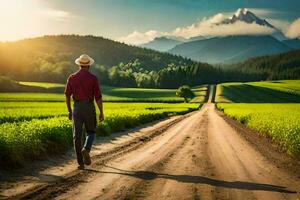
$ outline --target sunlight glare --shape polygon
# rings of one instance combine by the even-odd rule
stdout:
[[[24,1],[16,0],[8,0],[1,2],[0,6],[1,10],[0,15],[0,22],[2,26],[0,30],[0,41],[7,41],[20,39],[24,37],[31,37],[32,33],[37,32],[37,28],[40,23],[40,20],[38,16],[39,10],[42,8],[37,0],[28,0]]]

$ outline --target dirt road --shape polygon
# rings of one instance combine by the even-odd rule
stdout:
[[[202,109],[187,116],[154,136],[153,133],[144,137],[137,142],[125,148],[115,156],[105,160],[96,160],[92,166],[80,173],[74,174],[44,188],[25,196],[19,197],[34,199],[181,199],[273,199],[300,199],[300,179],[277,167],[260,153],[227,123],[217,112],[213,103],[208,103]]]

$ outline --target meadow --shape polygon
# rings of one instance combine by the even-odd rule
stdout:
[[[277,81],[272,81],[256,82],[252,82],[248,84],[250,85],[257,86],[272,89],[278,91],[294,94],[300,95],[300,80],[281,80]]]
[[[228,116],[234,119],[265,136],[270,138],[275,142],[281,145],[286,152],[291,155],[300,155],[300,80],[283,80],[281,81],[252,82],[248,83],[225,83],[217,86],[217,92],[216,96],[217,108],[222,111]]]
[[[250,128],[270,138],[281,145],[288,154],[293,155],[298,155],[300,152],[300,104],[284,104],[276,103],[270,104],[266,103],[260,104],[247,104],[241,103],[235,104],[229,103],[222,103],[217,105],[218,109],[222,111],[228,116],[244,124]]]
[[[63,152],[72,146],[72,125],[70,120],[68,120],[64,94],[60,93],[42,93],[38,92],[26,93],[18,93],[0,93],[0,163],[2,167],[19,166],[27,161],[44,158],[49,155]],[[97,135],[103,136],[107,135],[156,120],[179,114],[184,114],[200,108],[205,98],[206,92],[206,87],[200,87],[194,88],[196,96],[194,101],[199,103],[181,103],[183,99],[175,96],[175,90],[161,89],[116,88],[104,86],[103,89],[104,108],[105,120],[97,125]],[[22,83],[32,87],[37,87],[52,88],[63,87],[63,85],[47,83],[27,82]],[[171,103],[161,103],[163,102],[173,102]]]
[[[300,103],[300,80],[282,80],[280,81],[253,82],[245,83],[228,83],[218,84],[217,87],[216,97],[215,101],[221,103],[231,102],[234,103]]]

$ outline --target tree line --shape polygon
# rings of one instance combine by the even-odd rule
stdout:
[[[194,86],[204,84],[215,84],[223,82],[242,81],[255,81],[261,79],[255,75],[251,73],[242,72],[238,70],[227,69],[217,68],[205,63],[196,63],[192,65],[177,65],[173,63],[168,65],[162,69],[157,71],[151,70],[147,70],[142,68],[138,59],[137,59],[127,63],[122,62],[118,65],[107,68],[101,65],[97,65],[91,68],[92,73],[93,73],[98,77],[102,84],[123,87],[131,87],[154,88],[178,88],[179,86],[186,85]]]

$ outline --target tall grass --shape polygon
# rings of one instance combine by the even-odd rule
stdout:
[[[267,136],[271,138],[278,143],[281,144],[288,154],[293,155],[300,155],[300,104],[241,104],[223,103],[221,104],[217,104],[218,109],[222,110],[226,115],[244,124],[250,128],[257,131],[262,134]]]

